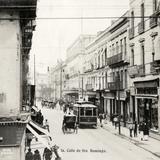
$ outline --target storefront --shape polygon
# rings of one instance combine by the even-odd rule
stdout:
[[[158,101],[157,97],[149,97],[145,98],[147,97],[139,98],[137,96],[137,104],[138,108],[137,112],[138,116],[138,121],[139,123],[143,122],[147,122],[151,129],[159,131],[158,130]]]
[[[146,81],[135,82],[134,84],[135,88],[135,106],[133,106],[133,110],[135,113],[135,119],[139,122],[137,123],[145,122],[149,125],[150,129],[158,132],[158,98],[158,94],[159,80],[157,77],[157,79]]]

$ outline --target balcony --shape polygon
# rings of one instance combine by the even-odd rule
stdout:
[[[123,58],[122,53],[120,53],[111,57],[107,58],[107,64],[110,66],[114,65],[123,61],[123,60],[122,56]]]
[[[139,77],[146,75],[145,74],[145,65],[134,65],[136,66],[132,66],[128,68],[128,71],[130,78]]]
[[[139,74],[140,77],[145,76],[145,65],[140,65],[138,66]]]
[[[138,24],[138,33],[140,34],[144,33],[144,20],[142,21]]]
[[[93,88],[92,84],[86,84],[86,90],[88,91],[92,91],[93,89]]]
[[[150,18],[150,28],[153,28],[157,26],[158,18],[157,19],[157,14],[155,13],[151,15]]]
[[[153,76],[154,75],[160,74],[160,60],[156,60],[156,61],[150,63],[150,72]]]
[[[130,39],[134,38],[134,27],[133,27],[129,29],[129,39]]]
[[[120,83],[114,82],[108,82],[108,87],[106,88],[112,91],[123,90],[124,89],[123,82],[123,81],[118,82]]]

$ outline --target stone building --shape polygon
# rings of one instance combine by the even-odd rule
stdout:
[[[32,38],[33,32],[35,28],[35,24],[36,10],[37,0],[0,0],[0,5],[1,9],[0,16],[0,62],[1,65],[0,70],[0,116],[0,159],[11,160],[25,160],[25,132],[26,126],[28,122],[28,117],[25,113],[25,107],[23,107],[27,100],[27,94],[26,96],[28,81],[27,83],[28,66],[29,54],[32,44]]]
[[[130,88],[130,104],[133,115],[133,120],[137,120],[139,124],[144,121],[150,126],[151,130],[151,134],[159,133],[160,129],[159,130],[160,122],[160,112],[159,108],[160,104],[159,94],[160,62],[160,35],[158,18],[160,13],[159,6],[160,2],[157,0],[143,0],[145,1],[137,0],[130,0],[130,9],[129,14],[131,18],[130,21],[129,38],[130,54],[130,58],[129,75],[131,79]],[[139,17],[141,18],[134,18]]]

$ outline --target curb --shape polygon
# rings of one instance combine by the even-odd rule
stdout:
[[[151,151],[140,145],[139,144],[140,142],[131,138],[126,136],[127,135],[121,134],[120,135],[118,134],[113,132],[108,128],[103,126],[102,128],[110,132],[110,133],[115,135],[121,138],[131,142],[133,144],[142,149],[143,149],[148,152],[159,158],[160,158],[160,155]]]

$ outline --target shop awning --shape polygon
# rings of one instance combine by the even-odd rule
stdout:
[[[31,120],[29,123],[30,126],[31,124],[31,127],[36,129],[42,133],[48,136],[49,137],[51,137],[51,134],[45,129],[41,127],[36,124]]]
[[[158,97],[158,95],[154,95],[146,94],[145,95],[143,94],[141,95],[137,94],[136,93],[135,98],[139,98],[140,100],[140,98],[153,99],[157,99]]]
[[[45,139],[43,136],[38,134],[29,124],[27,124],[27,128],[38,140],[39,141],[46,147],[49,149],[51,149],[51,144],[49,143],[50,141],[48,136],[48,140],[46,136]]]
[[[134,82],[135,87],[138,88],[155,88],[159,86],[159,78],[157,78],[155,79],[143,81],[140,81]]]

